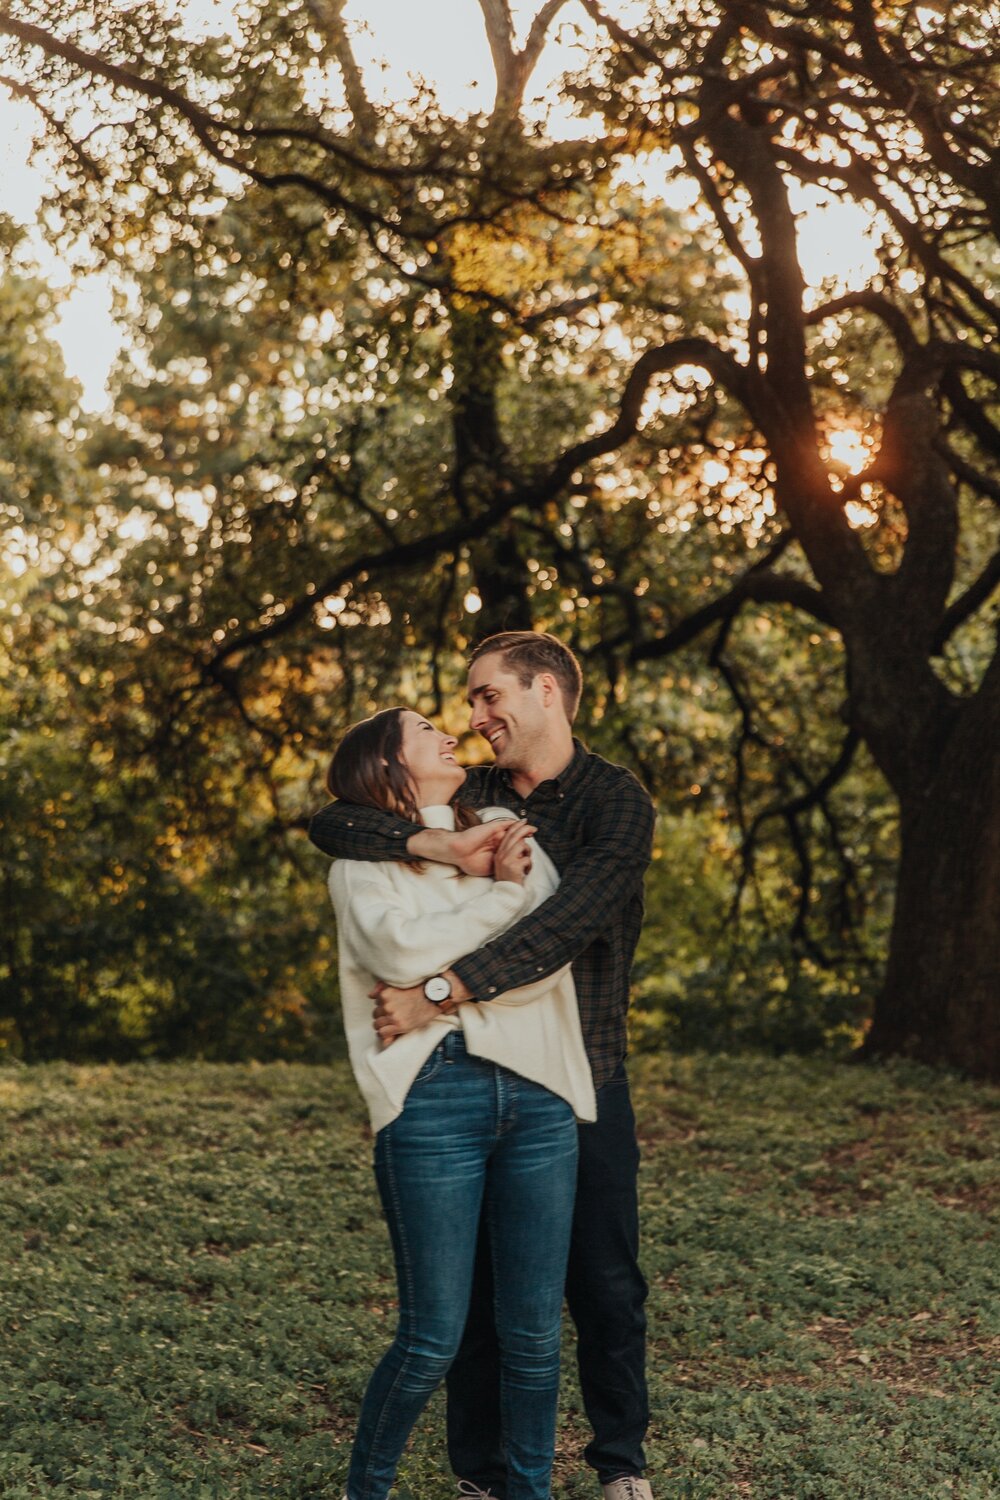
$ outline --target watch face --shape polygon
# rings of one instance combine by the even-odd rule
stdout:
[[[427,980],[424,985],[424,992],[427,998],[434,1003],[440,1003],[450,997],[452,989],[451,982],[442,976],[438,975]]]

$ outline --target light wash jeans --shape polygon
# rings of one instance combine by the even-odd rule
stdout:
[[[563,1099],[505,1069],[467,1054],[463,1033],[454,1030],[434,1051],[412,1085],[402,1114],[375,1137],[375,1170],[395,1254],[399,1293],[399,1325],[393,1343],[371,1377],[362,1406],[347,1483],[348,1500],[386,1500],[410,1430],[455,1357],[466,1323],[481,1213],[490,1233],[501,1371],[501,1420],[506,1466],[506,1500],[549,1500],[558,1393],[561,1312],[576,1184],[578,1135],[572,1109]]]

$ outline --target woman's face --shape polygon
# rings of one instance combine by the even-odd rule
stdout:
[[[465,780],[466,772],[457,762],[454,755],[456,739],[438,730],[423,716],[407,709],[401,716],[401,735],[400,758],[413,785],[418,807],[447,803]]]

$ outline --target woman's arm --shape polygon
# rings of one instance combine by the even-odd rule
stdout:
[[[380,979],[400,988],[410,987],[450,966],[458,957],[494,937],[515,922],[528,907],[529,897],[524,887],[511,881],[494,881],[453,910],[426,912],[415,915],[402,904],[398,890],[379,867],[348,860],[333,863],[328,881],[340,928],[360,964]],[[422,877],[415,872],[407,877],[419,884]]]

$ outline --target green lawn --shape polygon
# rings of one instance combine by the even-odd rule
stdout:
[[[369,1370],[394,1325],[392,1265],[370,1173],[368,1136],[347,1067],[272,1066],[11,1067],[0,1071],[0,1488],[4,1500],[36,1497],[340,1498],[355,1411]],[[644,1256],[651,1287],[652,1476],[657,1500],[722,1497],[919,1500],[1000,1497],[1000,1216],[997,1205],[1000,1094],[909,1068],[877,1071],[799,1060],[643,1058],[633,1065],[644,1152]],[[423,1419],[400,1478],[402,1495],[437,1500],[452,1493],[444,1465],[440,1398]],[[579,1457],[584,1440],[568,1335],[556,1494],[595,1496]]]

